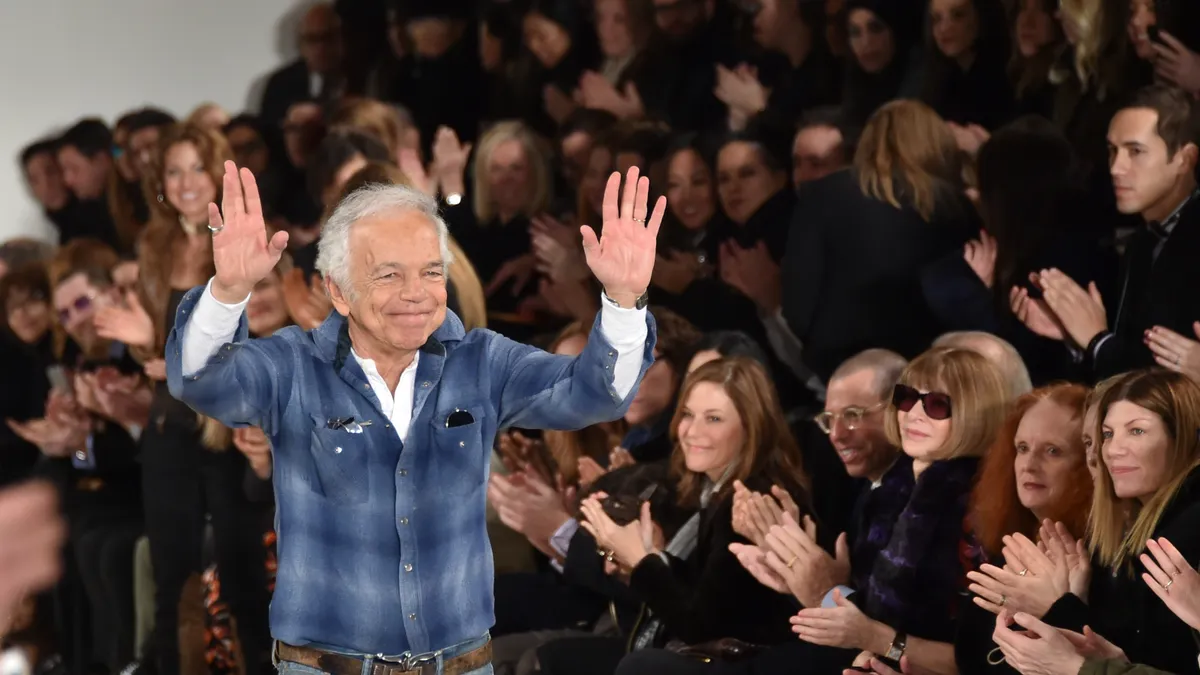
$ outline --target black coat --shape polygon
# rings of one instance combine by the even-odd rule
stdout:
[[[1143,342],[1144,331],[1156,326],[1165,327],[1188,338],[1194,338],[1193,323],[1200,320],[1200,266],[1200,199],[1195,198],[1185,206],[1180,218],[1156,259],[1151,262],[1156,236],[1144,229],[1138,232],[1126,250],[1124,269],[1116,304],[1120,308],[1110,322],[1114,335],[1103,344],[1095,356],[1093,366],[1095,377],[1100,379],[1136,368],[1154,366],[1153,355]]]
[[[978,230],[972,207],[965,201],[950,203],[928,223],[911,209],[900,209],[863,195],[853,170],[846,170],[802,186],[783,261],[783,313],[791,328],[805,346],[805,363],[825,381],[844,360],[867,348],[887,348],[911,358],[925,350],[942,331],[924,296],[920,282],[922,269],[963,246]]]
[[[1072,593],[1065,595],[1056,602],[1042,619],[1050,625],[1080,632],[1087,626],[1123,649],[1131,662],[1149,666],[1179,675],[1197,674],[1197,643],[1189,626],[1171,612],[1141,579],[1142,565],[1135,560],[1124,569],[1114,571],[1093,560],[1087,604]],[[1200,471],[1193,471],[1162,515],[1153,534],[1154,539],[1165,537],[1173,543],[1188,562],[1200,561],[1200,537],[1195,536],[1200,529]]]

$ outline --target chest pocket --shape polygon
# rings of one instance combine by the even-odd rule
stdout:
[[[473,404],[439,411],[431,421],[431,472],[439,489],[448,495],[461,498],[475,494],[483,489],[489,465],[489,453],[492,439],[483,439],[483,424],[486,411],[483,405]]]
[[[368,471],[368,454],[369,450],[368,429],[358,434],[351,433],[343,428],[333,429],[327,428],[327,419],[313,416],[313,428],[310,449],[316,473],[316,487],[322,495],[332,503],[340,505],[361,505],[369,501],[370,485]]]

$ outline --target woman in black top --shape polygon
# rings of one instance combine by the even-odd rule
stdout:
[[[962,125],[977,124],[990,131],[1009,120],[1013,105],[1012,91],[1005,71],[1009,54],[1009,39],[1005,14],[1000,0],[931,0],[928,13],[931,27],[931,42],[927,48],[922,99],[931,105],[945,120]]]

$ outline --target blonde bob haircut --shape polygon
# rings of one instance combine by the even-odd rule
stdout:
[[[959,147],[948,125],[932,108],[916,100],[897,100],[886,104],[872,115],[861,135],[853,161],[854,168],[863,194],[899,209],[911,206],[926,222],[931,221],[941,196],[947,193],[961,192],[964,165]]]
[[[498,146],[509,141],[515,141],[522,147],[531,175],[534,189],[521,215],[530,216],[542,213],[549,207],[552,200],[552,172],[550,164],[550,153],[546,143],[522,122],[509,120],[498,122],[485,132],[479,142],[474,161],[473,208],[479,224],[486,227],[497,214],[487,175],[492,154]]]
[[[1097,418],[1101,430],[1109,409],[1117,402],[1126,401],[1146,409],[1161,418],[1169,441],[1166,451],[1166,482],[1147,500],[1118,498],[1106,464],[1097,474],[1089,523],[1089,543],[1092,554],[1113,572],[1134,561],[1145,548],[1146,542],[1155,532],[1162,517],[1194,469],[1200,466],[1200,386],[1183,374],[1160,369],[1132,371],[1112,380],[1100,400]],[[1105,441],[1098,433],[1100,458],[1103,462]],[[1127,571],[1132,573],[1135,566],[1131,564]]]
[[[935,347],[914,359],[902,372],[898,384],[906,385],[923,392],[935,391],[947,394],[951,400],[951,429],[949,438],[938,453],[937,460],[945,460],[963,457],[981,457],[994,441],[1005,422],[1011,399],[1011,390],[997,366],[976,352],[958,348]],[[902,447],[897,407],[889,401],[888,413],[885,419],[885,431],[890,442],[896,447]]]

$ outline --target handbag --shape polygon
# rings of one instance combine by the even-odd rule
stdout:
[[[717,640],[710,641],[694,645],[688,645],[679,641],[672,640],[665,646],[668,651],[706,663],[715,662],[735,662],[745,660],[756,655],[765,649],[763,646],[745,642],[735,638],[722,638]]]

